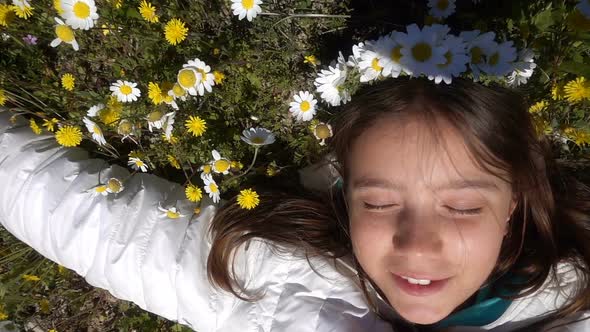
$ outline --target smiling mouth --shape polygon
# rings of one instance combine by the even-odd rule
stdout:
[[[447,284],[450,278],[440,279],[436,280],[430,279],[424,279],[414,278],[406,276],[394,274],[392,273],[393,278],[395,285],[405,293],[412,296],[427,296],[435,294],[443,290],[443,289]]]

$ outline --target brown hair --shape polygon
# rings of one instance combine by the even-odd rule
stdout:
[[[509,286],[519,293],[518,297],[528,295],[539,289],[548,277],[556,278],[555,267],[559,262],[568,261],[580,271],[579,287],[566,304],[546,318],[543,323],[590,308],[590,189],[564,172],[552,157],[549,143],[544,139],[539,139],[522,96],[514,91],[494,85],[488,87],[467,80],[455,79],[451,85],[435,84],[424,79],[410,79],[400,78],[382,81],[366,88],[341,110],[335,124],[335,134],[330,143],[336,157],[338,169],[346,189],[349,151],[356,138],[384,116],[420,116],[428,120],[444,119],[462,134],[469,150],[481,167],[491,172],[490,165],[507,173],[518,203],[511,219],[509,234],[504,240],[497,265],[489,280],[495,280],[509,272],[521,278],[520,284]],[[368,284],[379,290],[369,279],[354,257],[348,230],[348,224],[342,191],[331,190],[332,195],[320,198],[307,193],[281,194],[263,192],[260,206],[252,211],[243,211],[235,203],[224,206],[214,218],[210,228],[213,238],[213,243],[208,261],[208,275],[211,283],[245,300],[251,300],[233,276],[232,256],[238,247],[255,238],[265,240],[279,248],[297,248],[308,257],[320,256],[335,259],[346,256],[353,258],[361,287],[369,304],[376,310],[368,291]]]

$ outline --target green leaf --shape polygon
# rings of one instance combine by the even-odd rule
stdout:
[[[543,31],[547,30],[550,26],[554,24],[554,19],[553,17],[551,8],[549,8],[539,13],[533,17],[533,23],[539,30]]]
[[[574,74],[580,76],[589,77],[590,79],[590,65],[578,62],[572,62],[565,62],[560,65],[559,70],[568,73]]]
[[[131,7],[129,8],[128,8],[126,12],[126,16],[130,18],[135,18],[142,19],[142,17],[138,11],[137,12],[136,8]]]

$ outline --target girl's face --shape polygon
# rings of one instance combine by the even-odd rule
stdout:
[[[428,128],[415,119],[400,125],[400,120],[385,118],[363,133],[353,144],[350,157],[346,193],[354,254],[370,278],[382,291],[397,313],[407,320],[419,324],[430,324],[442,320],[469,299],[482,285],[492,272],[498,258],[503,238],[508,229],[508,221],[515,204],[509,184],[497,177],[480,169],[472,159],[461,136],[449,125],[439,125],[440,135],[434,137]]]

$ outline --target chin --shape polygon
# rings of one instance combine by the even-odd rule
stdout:
[[[399,308],[394,307],[397,313],[406,320],[412,323],[423,325],[427,325],[436,323],[442,320],[450,314],[446,310],[442,310],[438,308],[432,308],[421,306],[417,306],[407,307],[397,309]]]

